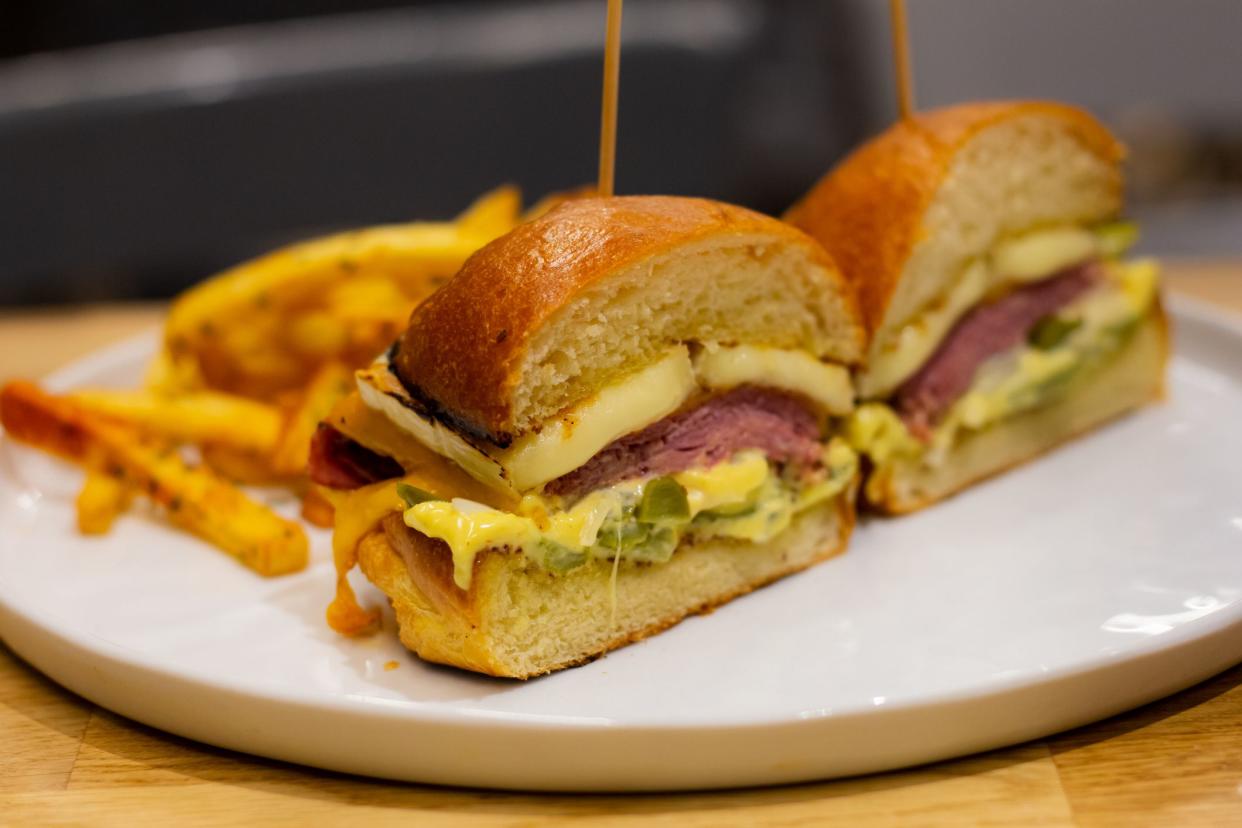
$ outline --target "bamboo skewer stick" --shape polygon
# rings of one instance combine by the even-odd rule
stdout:
[[[914,103],[906,8],[905,0],[889,0],[892,31],[894,66],[897,88],[899,109],[901,120],[909,120],[914,114]]]
[[[614,184],[619,75],[622,0],[608,0],[600,140],[598,184],[599,195],[607,197],[614,194]]]

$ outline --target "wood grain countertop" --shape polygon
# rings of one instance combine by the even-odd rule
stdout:
[[[170,736],[107,712],[41,677],[0,644],[0,825],[420,825],[523,826],[573,822],[691,826],[746,825],[841,825],[1242,826],[1242,665],[1170,698],[1106,721],[1024,745],[911,770],[840,781],[743,791],[654,795],[543,795],[458,790],[374,781],[235,754]],[[0,313],[0,379],[39,375],[110,342],[158,324],[161,307],[122,305],[87,309]],[[1242,263],[1180,263],[1168,267],[1170,289],[1242,312]]]

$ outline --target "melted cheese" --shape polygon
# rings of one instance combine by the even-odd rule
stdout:
[[[325,496],[332,502],[335,512],[333,543],[333,554],[336,577],[335,595],[326,612],[327,624],[337,632],[346,635],[356,635],[370,631],[378,625],[380,615],[377,609],[363,609],[358,603],[354,592],[348,580],[348,574],[357,563],[357,548],[363,537],[374,529],[385,516],[401,509],[404,504],[396,492],[396,481],[390,480],[348,491],[323,489]]]
[[[1093,258],[1099,254],[1100,247],[1096,234],[1085,228],[1077,226],[1063,226],[1028,233],[997,243],[991,253],[991,270],[998,279],[1024,281],[1039,280],[1064,268]]]
[[[880,334],[872,346],[867,367],[857,378],[858,395],[865,399],[887,395],[918,370],[930,357],[939,343],[961,316],[984,296],[990,284],[990,274],[984,262],[974,261],[956,281],[951,291],[912,320],[896,329]]]
[[[749,494],[757,490],[768,479],[770,472],[769,464],[761,452],[750,451],[741,453],[732,459],[708,468],[698,469],[688,469],[673,476],[685,488],[692,517],[706,510],[743,503]]]
[[[448,426],[420,414],[401,401],[409,395],[384,364],[358,373],[358,390],[365,404],[383,413],[397,426],[440,455],[448,458],[485,485],[512,493],[528,491],[579,467],[617,437],[636,431],[674,412],[697,388],[687,347],[679,345],[670,349],[662,359],[609,386],[547,424],[538,432],[523,436],[506,449],[475,446]]]
[[[347,576],[357,563],[357,548],[366,535],[377,530],[384,517],[406,509],[406,504],[397,493],[397,484],[403,482],[443,497],[449,497],[453,493],[472,489],[486,496],[495,494],[467,477],[463,486],[463,474],[458,468],[420,447],[429,456],[420,458],[403,478],[383,481],[351,490],[337,490],[321,487],[321,491],[334,507],[333,559],[336,572],[336,589],[334,598],[327,610],[327,622],[332,629],[346,635],[357,635],[373,630],[379,622],[379,610],[361,608]],[[491,497],[491,502],[502,508],[515,502]],[[338,406],[333,415],[341,416],[349,407]],[[350,419],[356,427],[358,421]]]
[[[525,435],[496,457],[508,472],[513,486],[520,492],[532,489],[579,467],[618,437],[641,429],[675,412],[697,388],[687,347],[680,345],[673,348],[660,360],[603,389],[562,416],[546,424],[539,432]]]
[[[695,371],[701,384],[708,388],[723,390],[746,384],[754,384],[777,388],[801,394],[823,405],[828,412],[837,415],[848,414],[853,406],[853,389],[848,370],[842,366],[821,362],[806,352],[748,345],[734,346],[707,346],[695,358]]]
[[[701,388],[726,389],[749,383],[793,391],[821,404],[829,413],[843,415],[852,410],[853,396],[849,372],[842,366],[823,363],[804,352],[753,346],[706,346],[692,363],[687,346],[671,347],[661,359],[605,388],[504,449],[483,443],[475,444],[446,425],[420,414],[402,385],[382,362],[358,374],[358,391],[364,404],[385,416],[400,431],[461,467],[472,477],[508,499],[535,489],[581,466],[616,438],[642,429],[676,411]],[[379,451],[402,460],[395,440],[387,439]]]
[[[885,397],[912,375],[927,361],[955,323],[968,311],[999,286],[1040,280],[1064,268],[1097,257],[1101,251],[1101,242],[1095,233],[1083,227],[1064,226],[1033,231],[997,243],[987,258],[971,261],[949,291],[904,324],[880,335],[872,346],[867,369],[858,376],[857,387],[860,398]]]
[[[883,465],[900,455],[916,455],[924,451],[924,445],[914,438],[894,410],[884,403],[872,402],[860,405],[844,424],[843,433],[846,439],[855,450],[869,457],[874,464]]]
[[[1145,314],[1154,303],[1158,293],[1160,270],[1158,262],[1152,259],[1139,259],[1130,262],[1115,264],[1112,269],[1118,273],[1122,290],[1136,315]]]
[[[915,439],[895,412],[887,404],[876,402],[863,404],[845,421],[844,433],[850,444],[880,468],[896,457],[918,457],[933,465],[943,460],[961,430],[979,430],[1044,403],[1083,365],[1123,346],[1127,332],[1150,311],[1157,295],[1159,267],[1151,259],[1107,264],[1110,280],[1060,311],[1058,315],[1081,322],[1060,346],[1046,351],[1023,344],[990,359],[979,368],[968,391],[950,408],[926,445]]]
[[[1158,269],[1153,261],[1109,265],[1110,283],[1093,290],[1059,312],[1058,316],[1079,320],[1081,324],[1062,345],[1047,351],[1023,344],[986,362],[976,374],[970,390],[954,404],[937,430],[932,444],[946,450],[956,429],[980,430],[994,423],[1037,406],[1052,395],[1060,383],[1068,379],[1084,364],[1121,346],[1126,333],[1148,312],[1155,297]]]

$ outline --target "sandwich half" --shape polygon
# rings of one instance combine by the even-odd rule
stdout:
[[[842,551],[853,525],[858,459],[836,428],[854,407],[850,369],[863,355],[864,333],[853,293],[823,249],[799,230],[774,219],[714,201],[670,197],[620,197],[567,202],[479,250],[450,282],[414,312],[408,329],[385,357],[357,375],[358,389],[322,423],[312,449],[311,474],[335,502],[338,593],[328,620],[346,633],[367,627],[374,618],[356,605],[345,575],[355,562],[392,602],[404,644],[425,659],[498,676],[526,678],[587,661]]]
[[[845,427],[852,445],[867,457],[866,500],[892,514],[915,510],[1040,453],[1161,395],[1169,338],[1158,292],[1156,263],[1126,258],[1137,228],[1121,219],[1123,148],[1102,124],[1078,108],[1051,102],[986,102],[930,111],[900,122],[853,153],[787,212],[786,219],[823,243],[856,288],[870,336],[865,367],[855,377],[861,403]]]

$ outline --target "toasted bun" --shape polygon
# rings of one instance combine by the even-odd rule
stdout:
[[[584,199],[567,202],[480,249],[445,287],[415,311],[394,361],[406,384],[465,428],[501,444],[536,427],[609,382],[650,363],[674,341],[739,342],[801,349],[844,364],[861,358],[864,337],[854,297],[831,259],[816,242],[787,224],[736,206],[695,198],[641,196]]]
[[[771,543],[759,544],[724,539],[681,545],[666,564],[647,565],[623,562],[617,571],[614,624],[610,562],[596,561],[564,575],[551,575],[517,552],[490,550],[477,557],[470,590],[464,593],[453,584],[448,549],[441,543],[406,529],[398,514],[386,519],[384,529],[369,533],[358,546],[359,563],[366,576],[387,594],[395,610],[402,642],[424,659],[497,676],[527,678],[589,661],[604,653],[664,630],[690,615],[700,613],[842,551],[853,525],[853,491],[803,514]]]
[[[787,214],[785,219],[817,238],[829,251],[856,288],[868,328],[878,343],[948,289],[970,260],[987,252],[999,238],[1048,224],[1097,222],[1113,217],[1121,210],[1123,148],[1103,125],[1081,109],[1057,103],[1032,101],[971,103],[923,113],[898,123],[858,149],[814,186]]]
[[[1169,349],[1167,319],[1159,305],[1123,349],[1106,362],[1077,376],[1058,402],[1006,420],[990,428],[966,436],[950,451],[944,462],[931,469],[908,460],[876,473],[866,486],[867,497],[871,504],[889,513],[905,513],[927,506],[973,484],[1039,455],[1076,436],[1162,396],[1164,371]]]

